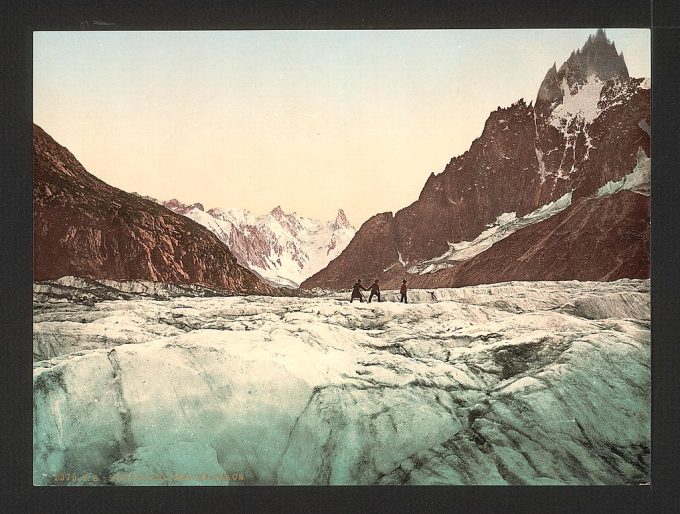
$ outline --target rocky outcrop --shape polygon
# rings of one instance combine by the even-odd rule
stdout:
[[[67,149],[57,143],[39,127],[34,125],[33,145],[34,167],[33,207],[34,215],[34,280],[56,279],[68,275],[98,279],[135,280],[189,284],[200,284],[230,292],[251,292],[270,293],[274,290],[238,263],[227,247],[211,232],[193,221],[140,196],[124,192],[105,183],[89,173]]]
[[[160,202],[163,206],[179,214],[183,215],[192,210],[195,209],[202,211],[206,211],[204,207],[201,203],[196,203],[189,205],[184,204],[178,200],[173,198],[167,201]],[[152,199],[155,201],[153,198],[147,197],[148,199]]]
[[[649,156],[650,89],[644,80],[630,78],[623,59],[601,30],[558,69],[554,67],[549,70],[539,89],[536,106],[521,100],[506,108],[499,108],[490,115],[480,136],[465,153],[452,159],[441,174],[429,176],[417,201],[394,214],[381,214],[366,222],[354,239],[381,249],[368,253],[359,251],[353,241],[342,254],[324,269],[303,283],[303,287],[345,287],[359,275],[387,279],[398,267],[407,268],[444,254],[453,243],[473,240],[500,216],[512,212],[519,218],[571,193],[573,200],[592,197],[607,182],[620,180],[631,172],[637,164],[640,151]],[[547,268],[534,267],[525,271],[535,280],[545,279],[551,271]],[[377,231],[374,226],[377,219],[386,225]],[[601,244],[591,239],[588,248],[597,248]],[[583,233],[582,237],[589,238],[592,234]],[[645,254],[641,246],[636,253]]]

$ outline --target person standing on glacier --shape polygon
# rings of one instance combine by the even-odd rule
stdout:
[[[404,279],[401,285],[400,290],[401,297],[400,298],[400,304],[403,300],[404,303],[408,303],[407,298],[407,291],[406,280]]]
[[[371,285],[370,290],[371,292],[368,299],[368,303],[371,303],[371,300],[374,295],[377,297],[377,301],[380,302],[380,291],[378,283],[378,279],[375,279],[374,283]]]
[[[361,283],[361,279],[357,279],[357,282],[354,284],[351,295],[350,303],[352,303],[354,299],[359,299],[360,303],[361,302],[365,301],[361,293],[362,288],[365,292],[368,288],[363,287]]]

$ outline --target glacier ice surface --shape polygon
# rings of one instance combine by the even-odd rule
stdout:
[[[64,474],[78,478],[70,484],[165,485],[323,484],[633,484],[650,481],[650,281],[622,280],[614,282],[516,282],[451,289],[409,290],[409,305],[397,303],[396,291],[384,291],[385,303],[348,304],[348,294],[333,293],[313,298],[241,297],[132,297],[80,303],[39,293],[34,303],[34,484],[59,484]]]

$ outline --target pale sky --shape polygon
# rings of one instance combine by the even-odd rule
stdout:
[[[490,111],[507,106],[522,98],[533,102],[546,71],[556,61],[558,68],[596,29],[565,29],[557,30],[416,30],[346,31],[34,32],[34,121],[73,153],[92,174],[117,187],[162,199],[178,198],[186,203],[201,202],[207,207],[240,207],[262,215],[279,204],[285,211],[323,220],[333,219],[340,207],[357,228],[374,213],[399,210],[416,200],[430,172],[440,173],[451,158],[466,151],[481,132]],[[631,77],[650,77],[650,32],[646,29],[607,29],[607,35],[624,55]]]

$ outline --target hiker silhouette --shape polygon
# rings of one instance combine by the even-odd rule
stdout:
[[[352,303],[354,299],[359,299],[360,303],[364,301],[364,298],[362,294],[361,295],[361,290],[367,291],[369,289],[364,287],[363,287],[361,283],[361,279],[357,279],[357,282],[354,284],[351,295],[350,303]]]
[[[368,299],[368,303],[371,303],[371,299],[375,296],[377,297],[377,301],[380,302],[380,291],[378,283],[378,279],[375,279],[374,283],[370,286],[370,290],[371,292]]]
[[[401,297],[400,298],[400,304],[403,300],[404,303],[408,303],[407,296],[407,291],[406,280],[404,279],[401,285],[400,290]]]

